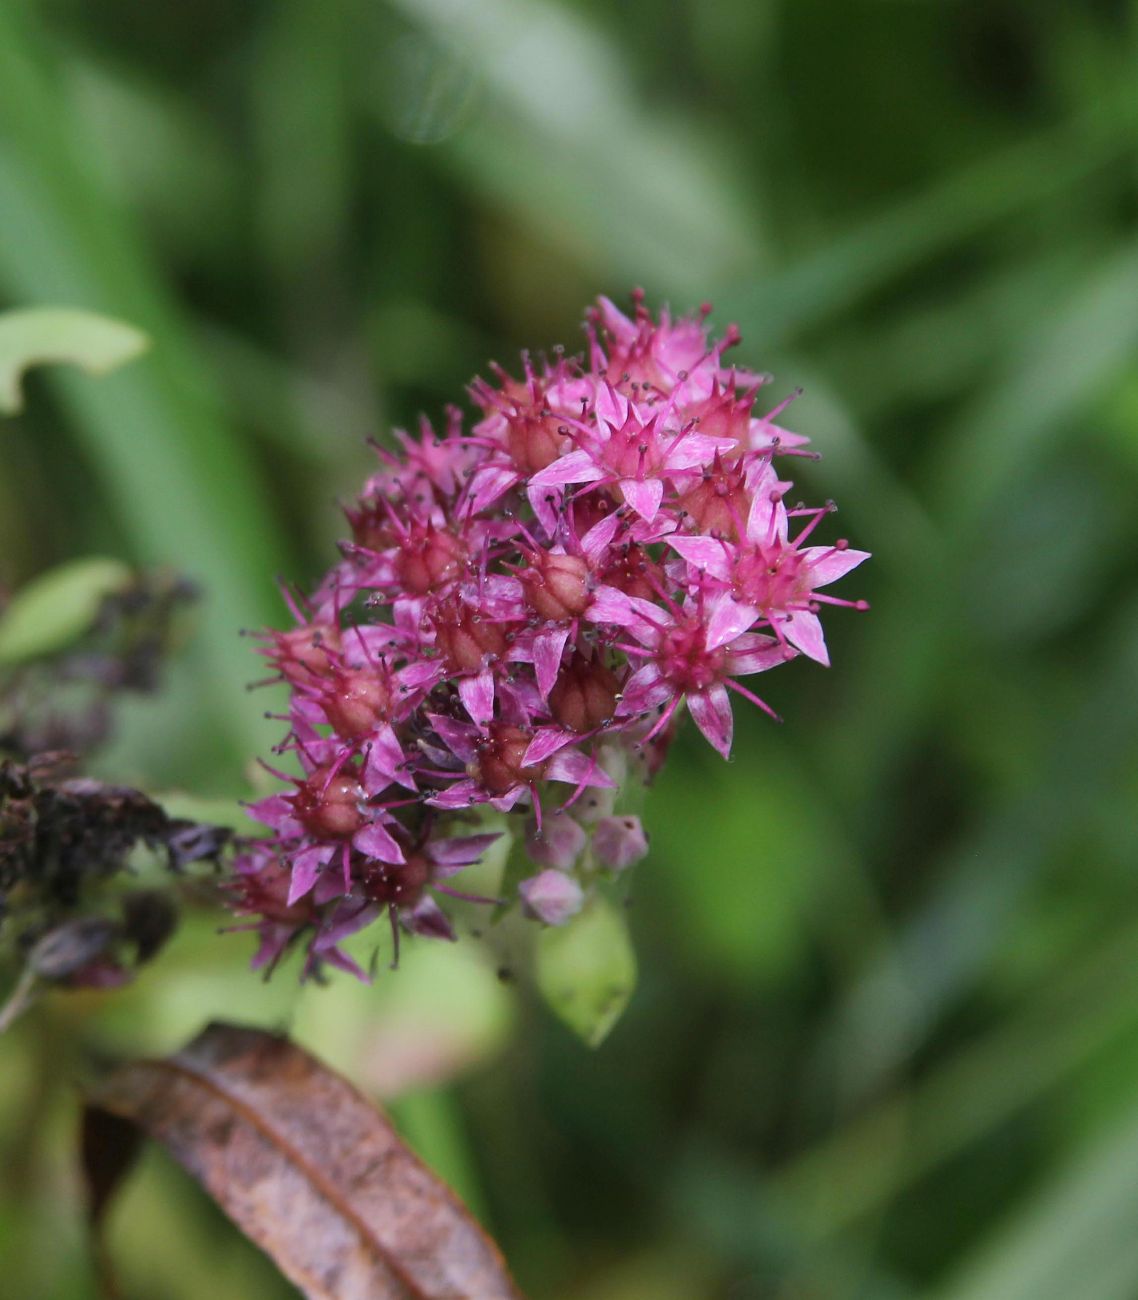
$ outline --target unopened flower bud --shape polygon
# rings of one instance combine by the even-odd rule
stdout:
[[[564,872],[553,869],[548,869],[521,882],[518,887],[524,910],[531,916],[549,925],[558,926],[564,924],[580,911],[584,901],[584,893],[578,882]]]
[[[337,672],[320,698],[320,705],[330,725],[344,740],[357,740],[369,734],[379,722],[387,717],[391,704],[391,691],[379,675],[366,669],[361,670]]]
[[[567,871],[573,867],[585,845],[587,837],[583,828],[567,813],[551,812],[544,816],[540,832],[532,821],[528,827],[526,839],[526,850],[530,860],[539,866]]]
[[[507,444],[510,455],[519,472],[527,477],[547,467],[559,457],[568,440],[561,430],[564,426],[561,417],[536,414],[531,410],[519,408],[506,419]]]
[[[423,596],[459,575],[465,555],[463,544],[454,534],[428,524],[403,541],[395,562],[395,570],[407,591]]]
[[[520,728],[503,724],[493,724],[486,739],[481,743],[475,774],[487,791],[496,796],[504,795],[520,783],[532,783],[542,779],[546,765],[542,763],[524,765],[522,761],[532,739],[532,735]]]
[[[638,817],[629,815],[604,817],[597,824],[593,834],[592,846],[597,859],[605,866],[615,871],[622,871],[640,861],[648,853],[648,840]]]
[[[579,617],[585,610],[589,597],[587,586],[588,566],[584,559],[572,555],[546,552],[533,555],[530,567],[521,574],[529,603],[542,618],[559,621]]]
[[[296,817],[312,834],[322,837],[338,839],[349,839],[364,824],[365,818],[359,807],[363,792],[355,776],[348,771],[341,771],[329,778],[327,769],[321,768],[312,773],[307,780],[300,784],[291,799]]]
[[[329,672],[341,647],[341,630],[333,624],[313,623],[303,625],[285,632],[273,632],[272,637],[272,648],[266,652],[268,657],[291,684],[303,687]]]
[[[613,717],[619,692],[619,685],[615,676],[601,661],[577,654],[560,672],[550,692],[549,703],[551,714],[564,728],[579,733],[586,733],[602,725]]]
[[[508,647],[505,628],[499,623],[483,616],[478,610],[458,600],[451,600],[436,616],[434,623],[437,644],[445,657],[448,668],[455,674],[467,674],[479,672],[488,656],[498,658],[505,654]]]

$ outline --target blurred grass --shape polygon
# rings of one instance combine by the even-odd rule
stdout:
[[[200,794],[238,794],[270,701],[241,689],[259,670],[235,628],[282,619],[271,576],[310,582],[330,559],[335,507],[366,471],[363,437],[457,399],[475,366],[560,342],[574,345],[583,302],[639,284],[680,310],[707,299],[745,331],[741,361],[776,373],[775,396],[806,385],[789,414],[825,457],[800,467],[804,496],[839,499],[841,531],[876,554],[855,584],[874,611],[830,618],[831,673],[797,663],[768,683],[785,728],[743,717],[730,765],[686,742],[649,798],[655,845],[633,891],[642,986],[611,1041],[590,1057],[518,991],[511,1040],[489,1039],[449,1091],[413,1090],[399,1103],[413,1136],[477,1200],[534,1296],[734,1300],[975,1299],[1138,1295],[1133,1166],[1138,1079],[1136,898],[1138,491],[1138,6],[1120,1],[915,5],[885,0],[600,5],[599,0],[308,0],[172,9],[131,0],[0,7],[0,305],[82,305],[132,321],[154,338],[151,355],[98,384],[62,373],[30,381],[28,412],[0,432],[0,581],[19,581],[56,561],[95,551],[186,568],[209,592],[192,652],[163,698],[134,706],[107,770]],[[69,1083],[92,1052],[162,1049],[214,1014],[289,1022],[294,993],[242,974],[246,941],[201,925],[118,1007],[52,1009],[5,1044],[0,1081],[0,1251],[13,1295],[81,1295],[87,1283],[67,1160]],[[268,1276],[173,1170],[153,1160],[116,1219],[116,1247],[137,1295],[270,1294]],[[391,999],[330,990],[324,1048],[334,1056],[392,1025]],[[46,1089],[52,1142],[37,1155],[21,1136]],[[168,1258],[148,1244],[184,1231],[190,1246]]]

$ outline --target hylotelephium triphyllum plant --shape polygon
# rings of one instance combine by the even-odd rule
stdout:
[[[705,306],[696,318],[652,317],[637,294],[631,319],[603,297],[587,315],[587,357],[524,362],[520,380],[493,366],[494,383],[476,379],[469,392],[483,415],[468,433],[453,407],[441,438],[424,419],[418,439],[401,432],[347,515],[353,538],[309,599],[289,597],[297,627],[267,633],[262,650],[291,689],[287,736],[276,752],[292,754],[299,774],[275,773],[292,788],[257,802],[251,812],[274,832],[240,855],[232,894],[262,940],[253,965],[270,968],[299,939],[308,945],[304,973],[319,975],[323,963],[363,973],[339,944],[386,912],[393,931],[455,937],[439,897],[468,895],[450,883],[502,834],[487,827],[486,810],[524,816],[527,871],[514,885],[524,913],[551,927],[569,923],[604,876],[626,870],[647,852],[640,819],[621,810],[624,797],[659,770],[685,707],[709,743],[726,758],[732,746],[732,695],[772,712],[743,681],[800,655],[828,664],[819,611],[823,605],[866,606],[821,593],[868,557],[843,541],[817,542],[815,532],[833,507],[791,506],[775,458],[804,454],[805,438],[776,424],[785,402],[764,416],[754,411],[763,376],[723,364],[738,330],[709,342]]]

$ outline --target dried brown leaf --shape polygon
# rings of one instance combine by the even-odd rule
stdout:
[[[497,1249],[461,1203],[403,1144],[383,1114],[344,1080],[288,1040],[259,1031],[215,1023],[171,1059],[141,1061],[121,1067],[89,1097],[84,1120],[83,1155],[96,1231],[115,1186],[131,1163],[123,1143],[124,1121],[162,1144],[195,1177],[237,1225],[310,1300],[521,1300]]]

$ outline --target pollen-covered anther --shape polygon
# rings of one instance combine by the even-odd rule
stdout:
[[[365,817],[360,805],[365,795],[354,773],[342,770],[330,776],[327,768],[319,768],[300,784],[291,799],[295,816],[313,835],[331,839],[349,839],[365,824]]]

